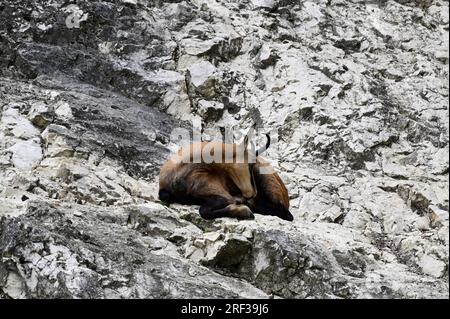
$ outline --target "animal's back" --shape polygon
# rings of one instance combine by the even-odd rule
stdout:
[[[227,198],[227,195],[224,189],[231,194],[239,193],[239,190],[223,169],[224,164],[206,163],[202,162],[198,163],[193,163],[194,158],[203,148],[207,144],[204,142],[191,144],[181,149],[174,155],[161,167],[159,179],[159,198],[166,203],[199,204],[203,203],[206,199],[207,194],[215,191]],[[200,157],[200,161],[204,160]]]

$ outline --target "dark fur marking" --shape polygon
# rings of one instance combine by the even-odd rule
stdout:
[[[281,186],[284,190],[284,186],[275,176],[277,175],[267,174],[260,174],[258,165],[253,165],[253,175],[257,190],[258,191],[257,196],[251,203],[254,204],[249,207],[256,213],[267,215],[274,215],[279,217],[285,220],[292,221],[293,217],[289,210],[289,207],[286,207],[282,202],[281,197],[284,195],[280,193],[274,193],[274,190],[279,190]],[[273,185],[270,184],[275,182],[278,187],[274,189]]]
[[[179,193],[175,195],[164,189],[159,191],[159,199],[165,203],[168,204],[177,203],[185,205],[200,205],[204,203],[204,200],[199,198],[195,198],[191,196],[189,196],[185,194]]]
[[[214,212],[217,210],[225,207],[232,203],[231,202],[225,198],[218,196],[212,196],[200,207],[199,212],[202,217],[206,219],[211,219],[219,217],[226,217],[224,216],[217,216],[219,215]]]

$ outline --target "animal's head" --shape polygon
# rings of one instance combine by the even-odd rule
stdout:
[[[251,164],[256,162],[256,157],[260,156],[261,155],[269,148],[271,140],[270,139],[270,135],[266,133],[265,135],[266,137],[266,144],[260,148],[256,150],[255,151],[255,146],[253,140],[255,131],[254,127],[256,126],[252,126],[247,133],[244,138],[244,139],[241,144],[240,143],[238,147],[244,154],[245,162]]]
[[[233,149],[232,156],[233,154],[232,163],[230,163],[230,159],[225,158],[225,162],[229,163],[224,167],[228,172],[229,175],[240,189],[244,198],[249,199],[256,197],[257,193],[257,189],[255,183],[255,179],[253,175],[253,167],[256,162],[256,158],[264,152],[270,145],[270,136],[266,133],[267,140],[266,145],[255,151],[254,143],[252,141],[254,134],[254,127],[252,127],[246,135],[241,143],[230,145]]]
[[[273,169],[269,162],[259,157],[258,161],[253,168],[253,175],[255,179],[258,190],[258,197],[249,201],[250,207],[254,207],[258,213],[266,215],[276,216],[284,220],[293,221],[294,217],[289,210],[289,195],[286,187],[281,178]]]

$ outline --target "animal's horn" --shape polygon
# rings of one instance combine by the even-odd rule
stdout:
[[[270,145],[271,141],[270,136],[271,135],[267,133],[265,134],[267,139],[265,146],[264,146],[260,148],[256,151],[255,155],[258,156],[268,149]]]
[[[245,136],[243,143],[244,150],[245,149],[246,149],[250,139],[254,134],[255,129],[256,125],[257,124],[253,124],[250,128],[246,135]]]

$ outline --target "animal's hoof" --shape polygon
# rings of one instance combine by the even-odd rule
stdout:
[[[242,205],[238,207],[237,210],[238,213],[236,217],[239,219],[247,219],[251,220],[256,218],[255,217],[250,208],[244,205]]]

